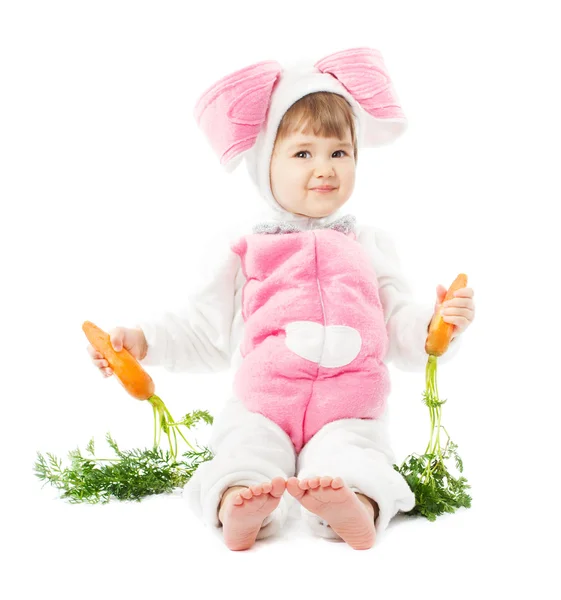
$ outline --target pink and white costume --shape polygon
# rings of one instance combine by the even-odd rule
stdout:
[[[343,95],[353,107],[359,148],[388,144],[403,132],[406,122],[379,51],[361,47],[337,53],[311,65],[301,63],[285,69],[274,61],[261,62],[227,76],[201,95],[194,114],[225,168],[230,171],[245,157],[249,174],[268,206],[264,221],[224,242],[224,251],[210,271],[207,284],[193,295],[185,308],[139,324],[147,337],[148,351],[144,365],[161,365],[171,371],[203,372],[235,368],[232,394],[221,414],[215,418],[210,445],[216,457],[200,466],[184,489],[185,500],[209,525],[220,527],[216,510],[227,487],[260,483],[276,477],[341,476],[350,488],[375,500],[381,510],[375,525],[379,536],[398,511],[408,512],[416,501],[404,478],[396,472],[387,427],[387,399],[391,388],[387,364],[392,361],[399,369],[422,372],[426,364],[424,345],[434,305],[416,303],[402,274],[391,238],[381,229],[357,225],[355,217],[337,212],[323,218],[310,218],[286,212],[274,199],[269,184],[269,166],[277,129],[286,110],[303,95],[325,90]],[[266,518],[257,538],[267,537],[282,527],[293,499],[285,493],[277,509]],[[339,537],[325,523],[302,507],[301,512],[314,532],[325,537]],[[455,356],[461,342],[456,338],[439,362],[447,362]]]

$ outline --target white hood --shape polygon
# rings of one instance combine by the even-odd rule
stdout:
[[[308,63],[301,61],[288,67],[281,75],[272,96],[266,123],[259,135],[254,146],[244,154],[248,172],[266,206],[261,217],[265,221],[277,221],[288,222],[302,229],[310,229],[324,226],[342,217],[345,213],[344,206],[326,217],[315,218],[293,214],[282,207],[274,198],[270,184],[270,163],[277,131],[284,114],[297,100],[310,93],[322,91],[334,92],[346,98],[353,108],[358,147],[361,148],[362,134],[359,118],[355,115],[360,114],[360,109],[353,98],[337,80],[329,74],[322,73]]]
[[[296,215],[281,207],[275,199],[270,186],[270,162],[279,124],[287,110],[302,97],[314,92],[331,92],[343,96],[350,104],[354,117],[358,149],[381,146],[392,142],[403,133],[406,127],[406,120],[380,52],[374,49],[361,47],[340,51],[315,62],[309,59],[293,61],[287,68],[272,60],[262,61],[236,71],[222,78],[203,93],[196,104],[194,115],[226,170],[230,173],[244,159],[250,178],[264,202],[263,219],[307,229],[326,226],[343,216],[343,207],[327,217],[315,218]]]

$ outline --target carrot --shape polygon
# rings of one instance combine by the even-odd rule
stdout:
[[[440,314],[435,314],[430,324],[427,338],[425,344],[425,350],[427,354],[438,357],[445,353],[448,348],[454,328],[454,324],[445,322]],[[456,278],[448,290],[444,300],[447,301],[454,298],[454,292],[467,286],[467,275],[461,273]]]
[[[189,429],[201,419],[208,423],[214,422],[212,416],[204,410],[186,414],[179,422],[175,420],[161,399],[156,395],[154,382],[127,349],[116,351],[112,346],[109,335],[90,321],[84,321],[82,328],[90,343],[107,361],[121,384],[129,394],[152,405],[154,418],[154,440],[152,449],[122,451],[108,432],[107,441],[119,458],[96,458],[93,437],[87,446],[87,452],[93,456],[83,456],[78,448],[70,453],[71,467],[62,468],[62,461],[48,452],[48,462],[40,452],[34,469],[38,478],[48,481],[60,489],[66,490],[62,497],[69,497],[71,502],[109,502],[110,497],[114,496],[121,500],[139,499],[144,496],[170,491],[186,483],[200,463],[213,459],[213,452],[205,447],[201,453],[190,443],[182,432],[181,427]],[[182,455],[195,460],[190,463],[178,457],[178,433],[191,449]],[[162,431],[166,434],[170,450],[164,454],[159,447]]]
[[[90,321],[84,321],[82,328],[92,346],[106,359],[118,380],[129,394],[135,398],[141,400],[146,400],[154,395],[155,387],[153,380],[134,357],[125,348],[117,352],[113,347],[111,343],[109,334],[105,332]]]
[[[162,430],[167,436],[172,456],[176,458],[178,449],[177,432],[194,452],[194,448],[185,437],[179,428],[180,425],[191,426],[185,421],[176,422],[160,397],[155,394],[155,386],[153,380],[134,357],[124,348],[118,352],[112,346],[109,335],[90,321],[85,321],[81,327],[94,348],[104,356],[120,383],[131,396],[140,400],[147,400],[153,406],[154,420],[154,448],[160,445]]]
[[[438,357],[445,353],[448,348],[454,325],[443,321],[442,317],[437,313],[431,322],[425,346],[428,357],[425,375],[425,391],[423,395],[423,401],[429,409],[431,422],[430,440],[423,455],[412,453],[403,462],[401,466],[394,465],[395,470],[401,473],[414,493],[416,502],[414,509],[407,514],[421,514],[432,521],[445,512],[452,513],[461,507],[470,508],[472,499],[467,490],[471,487],[464,476],[455,477],[448,468],[447,462],[454,457],[457,470],[463,473],[463,463],[457,451],[457,445],[453,442],[442,424],[442,405],[447,401],[440,399],[437,386],[437,367]],[[445,301],[453,298],[454,291],[467,286],[467,276],[461,273],[451,285],[445,297]],[[446,433],[447,440],[443,450],[440,437],[441,429]]]

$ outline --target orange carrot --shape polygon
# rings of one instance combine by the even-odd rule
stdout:
[[[423,455],[416,453],[409,455],[400,466],[394,465],[395,469],[403,475],[415,495],[415,508],[407,514],[421,514],[432,521],[445,512],[452,513],[461,507],[470,508],[472,499],[467,490],[471,487],[464,476],[457,478],[448,470],[447,461],[454,456],[456,468],[463,473],[463,463],[457,452],[457,445],[453,442],[442,424],[442,405],[448,400],[440,400],[437,385],[437,369],[438,357],[445,353],[448,348],[455,325],[447,322],[436,312],[429,326],[428,336],[425,343],[425,350],[428,355],[425,377],[426,384],[423,401],[429,409],[431,421],[430,441]],[[467,285],[467,275],[461,273],[453,282],[446,294],[443,302],[454,298],[454,293]],[[441,428],[446,433],[447,440],[443,450],[440,438]]]
[[[154,395],[155,387],[153,380],[144,370],[136,359],[124,348],[117,352],[113,347],[111,343],[109,334],[105,332],[90,321],[84,321],[82,328],[92,346],[106,359],[118,380],[130,395],[140,400],[145,400]]]
[[[454,328],[454,324],[445,322],[440,314],[435,314],[430,324],[428,334],[425,345],[425,350],[427,354],[438,357],[445,353],[448,348]],[[467,274],[460,273],[456,278],[448,290],[443,302],[454,298],[454,292],[467,286]]]

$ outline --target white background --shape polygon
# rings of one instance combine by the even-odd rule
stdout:
[[[9,554],[1,584],[15,599],[36,594],[66,598],[193,596],[193,592],[234,597],[305,594],[434,598],[531,591],[546,599],[557,594],[552,572],[559,533],[557,439],[559,425],[559,237],[560,40],[552,2],[275,2],[188,3],[184,2],[13,2],[0,4],[1,362],[4,406],[2,424],[3,547]],[[360,154],[356,188],[347,208],[361,219],[393,232],[404,269],[418,301],[434,303],[437,283],[448,287],[458,273],[465,272],[475,293],[476,317],[455,360],[439,370],[439,390],[446,399],[443,422],[459,447],[473,497],[473,507],[431,522],[396,517],[381,544],[363,553],[315,538],[291,521],[283,535],[256,545],[250,552],[232,553],[191,515],[178,495],[103,506],[69,505],[36,479],[32,469],[37,450],[62,456],[94,437],[101,456],[108,430],[123,448],[146,446],[152,442],[152,410],[127,396],[114,378],[104,380],[89,361],[81,325],[87,318],[107,330],[181,302],[204,269],[204,246],[213,234],[261,206],[244,167],[225,175],[191,113],[199,95],[222,76],[264,59],[287,61],[305,56],[315,61],[337,51],[361,45],[381,50],[410,125],[407,133],[393,145]],[[421,401],[425,375],[392,369],[392,434],[398,459],[425,448],[429,432],[429,413]],[[217,415],[229,391],[231,374],[174,374],[152,367],[157,389],[175,417],[198,407]],[[204,443],[209,432],[203,426],[193,436]]]

